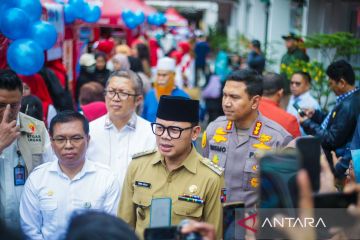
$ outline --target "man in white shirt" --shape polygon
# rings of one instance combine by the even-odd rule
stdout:
[[[49,130],[52,142],[52,146],[58,160],[43,164],[35,169],[28,179],[25,185],[24,191],[21,198],[20,207],[21,226],[25,234],[31,239],[58,239],[65,231],[71,215],[75,212],[80,212],[92,209],[105,212],[112,214],[116,214],[119,198],[119,184],[108,167],[98,163],[91,162],[85,158],[86,152],[90,138],[89,133],[89,124],[85,117],[79,113],[72,111],[64,111],[55,116],[51,122]]]
[[[19,215],[19,209],[20,199],[27,176],[34,168],[42,163],[51,159],[52,153],[48,133],[43,122],[19,112],[23,89],[22,83],[16,73],[10,70],[0,70],[0,219],[4,220],[7,227],[20,228]]]
[[[89,148],[87,155],[88,159],[100,162],[109,166],[119,181],[121,188],[126,172],[127,168],[131,160],[133,155],[146,151],[153,150],[156,146],[156,141],[149,122],[138,116],[135,111],[137,107],[142,102],[143,98],[142,94],[143,88],[141,80],[134,72],[130,71],[116,71],[108,79],[105,90],[105,98],[108,114],[100,118],[95,120],[90,123],[90,132],[91,138]]]
[[[297,103],[300,108],[305,109],[309,109],[320,110],[321,108],[317,100],[312,96],[310,92],[311,82],[311,77],[308,73],[302,72],[297,72],[292,75],[290,83],[290,89],[292,94],[289,101],[287,108],[287,112],[288,112],[293,115],[299,120],[299,116],[298,111],[293,107],[294,103]],[[306,135],[301,127],[300,128],[302,135]]]

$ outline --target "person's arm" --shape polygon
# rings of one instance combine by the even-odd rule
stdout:
[[[211,224],[215,226],[216,233],[217,237],[217,239],[221,239],[222,233],[222,216],[221,193],[221,188],[223,184],[223,176],[219,177],[215,179],[209,184],[208,193],[205,200],[205,204],[203,212],[203,220],[206,222]]]
[[[35,240],[44,240],[41,231],[42,223],[43,225],[42,219],[38,197],[36,196],[35,189],[30,179],[28,179],[25,184],[20,203],[20,207],[19,209],[20,215],[20,219],[21,227],[23,231],[30,239]]]
[[[107,188],[106,195],[104,201],[103,210],[108,213],[116,216],[118,209],[120,197],[120,186],[117,179],[113,176],[111,176],[110,181]]]
[[[334,150],[341,146],[345,145],[354,130],[355,126],[355,118],[356,120],[355,114],[351,106],[341,106],[335,110],[335,117],[329,129],[322,129],[320,124],[316,123],[310,119],[306,118],[300,118],[301,125],[307,134],[313,135],[321,138],[321,143],[323,148],[330,149]]]
[[[134,191],[133,186],[133,182],[132,178],[133,174],[134,162],[131,162],[128,168],[123,185],[120,202],[119,201],[118,213],[118,217],[122,218],[124,221],[134,229],[135,229],[136,225],[136,207],[132,200]]]

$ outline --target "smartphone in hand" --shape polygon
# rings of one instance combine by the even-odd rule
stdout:
[[[296,103],[294,103],[293,106],[297,111],[298,113],[301,117],[305,117],[306,115],[306,114],[302,108],[301,110],[301,107]]]

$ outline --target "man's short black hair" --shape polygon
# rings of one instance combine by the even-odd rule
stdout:
[[[249,97],[252,97],[257,95],[262,96],[263,92],[263,88],[262,77],[261,75],[257,73],[257,71],[249,69],[240,69],[242,70],[237,70],[232,72],[227,76],[226,81],[232,81],[243,82],[246,86],[246,92],[248,93]]]
[[[261,48],[261,44],[259,40],[254,39],[254,40],[251,41],[251,44],[255,47],[259,49]]]
[[[11,91],[15,90],[19,90],[22,94],[23,90],[23,85],[21,80],[15,72],[9,69],[0,69],[0,89],[3,89]]]
[[[282,89],[284,89],[284,82],[285,80],[283,76],[279,74],[275,73],[268,73],[263,76],[263,95],[266,96],[271,96],[275,94],[277,92]]]
[[[60,112],[52,119],[50,123],[49,132],[50,136],[54,136],[53,135],[54,126],[59,123],[65,123],[78,120],[82,122],[84,132],[87,136],[89,133],[89,122],[86,118],[86,117],[79,113],[72,110],[66,110],[61,112]]]
[[[332,79],[337,82],[338,82],[342,79],[344,79],[348,84],[353,85],[355,84],[355,75],[354,71],[352,67],[347,61],[343,60],[338,60],[340,61],[336,61],[329,65],[326,71],[326,73],[330,79]]]
[[[305,78],[305,82],[306,80],[310,85],[311,83],[311,81],[312,79],[310,74],[306,72],[301,71],[297,71],[293,73],[293,75],[297,74],[301,75],[304,80]]]
[[[67,240],[99,240],[103,239],[110,240],[138,240],[138,238],[133,230],[121,219],[111,215],[101,212],[92,211],[88,211],[79,215],[73,215],[69,224],[66,235],[64,239]]]

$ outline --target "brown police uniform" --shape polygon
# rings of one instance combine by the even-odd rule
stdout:
[[[24,160],[26,169],[29,174],[35,167],[36,167],[46,161],[50,161],[52,156],[52,152],[48,133],[45,126],[43,122],[24,114],[20,112],[19,114],[20,130],[21,134],[18,140],[18,147],[22,157]]]
[[[172,199],[171,220],[171,224],[175,225],[184,219],[191,219],[199,221],[204,221],[213,224],[216,228],[219,240],[222,232],[222,210],[220,198],[220,194],[222,182],[222,169],[201,156],[193,146],[190,153],[183,162],[181,166],[170,172],[166,169],[164,158],[159,152],[155,150],[149,153],[145,153],[141,156],[135,156],[133,161],[129,165],[125,179],[119,207],[118,216],[135,229],[138,234],[142,236],[145,228],[149,226],[151,202],[153,198],[161,198],[168,197]],[[197,195],[203,203],[192,202],[178,199],[185,194],[188,195]]]
[[[203,156],[208,158],[214,163],[225,169],[225,186],[227,191],[226,202],[244,201],[246,207],[253,207],[257,200],[257,189],[259,184],[258,173],[258,165],[259,161],[255,157],[257,151],[262,150],[268,150],[283,147],[289,143],[293,138],[291,134],[287,132],[284,128],[275,122],[265,117],[260,112],[258,117],[251,127],[247,130],[243,131],[241,135],[238,135],[235,125],[232,121],[228,121],[225,116],[219,117],[209,125],[203,135],[202,144],[203,152]]]

